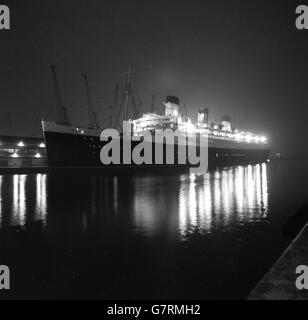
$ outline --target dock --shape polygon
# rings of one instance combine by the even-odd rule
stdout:
[[[254,289],[249,296],[247,300],[308,300],[308,290],[299,290],[296,286],[296,280],[299,275],[296,274],[297,267],[303,265],[308,265],[308,224],[306,224],[299,234],[277,261],[270,271],[265,276]]]
[[[45,172],[47,171],[48,163],[45,142],[43,138],[30,137],[12,136],[0,136],[0,174],[19,174],[30,173]]]

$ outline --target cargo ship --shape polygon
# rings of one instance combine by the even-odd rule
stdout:
[[[154,134],[155,130],[170,130],[184,133],[188,136],[193,135],[200,138],[196,140],[196,149],[199,149],[198,142],[202,137],[206,137],[207,141],[209,163],[222,163],[259,162],[266,161],[270,153],[270,146],[266,137],[238,130],[232,127],[231,117],[224,116],[220,124],[209,123],[209,108],[200,108],[197,122],[193,123],[187,116],[180,113],[180,99],[175,96],[168,96],[164,103],[165,111],[163,115],[153,111],[132,119],[127,118],[129,99],[133,99],[129,76],[123,98],[124,119],[131,125],[132,151],[147,133]],[[80,167],[87,168],[94,167],[105,168],[109,166],[104,165],[101,158],[101,150],[109,142],[100,140],[102,129],[99,125],[93,107],[86,75],[85,79],[89,116],[89,125],[85,127],[74,126],[70,124],[66,110],[62,103],[54,67],[53,72],[58,103],[58,121],[41,121],[46,145],[49,167],[56,167],[73,168]],[[178,163],[179,141],[174,144],[174,161],[172,165],[167,160],[164,154],[163,163],[156,166],[178,166],[187,167],[190,163]],[[132,161],[128,166],[124,162],[109,164],[113,167],[146,166],[155,166],[155,162],[138,165]],[[119,143],[122,156],[124,141],[123,134],[119,133]],[[158,142],[154,138],[151,143],[153,152],[152,157],[155,158],[155,146]],[[164,139],[163,151],[165,151],[167,143]]]

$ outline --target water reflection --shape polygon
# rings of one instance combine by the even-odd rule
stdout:
[[[227,228],[233,225],[254,222],[261,220],[266,219],[268,211],[268,192],[267,169],[266,164],[250,166],[245,167],[241,166],[208,173],[199,181],[196,176],[191,176],[187,179],[182,177],[179,195],[179,231],[181,236],[184,237],[191,233],[196,231],[200,233],[209,232],[214,228],[220,227]]]
[[[26,175],[14,175],[13,180],[13,224],[19,225],[23,225],[25,222],[25,212],[26,206],[25,199],[26,197],[25,192],[25,188],[27,177]]]
[[[256,264],[265,272],[270,264],[285,247],[286,243],[282,241],[281,226],[292,214],[291,208],[297,207],[300,201],[306,201],[308,195],[306,186],[308,163],[290,168],[290,163],[282,161],[269,164],[231,167],[212,171],[204,176],[168,174],[152,175],[148,174],[120,176],[116,178],[95,173],[79,172],[52,172],[46,175],[13,176],[9,175],[0,176],[0,258],[7,256],[10,260],[5,262],[16,267],[17,279],[21,279],[20,293],[29,292],[29,283],[34,284],[30,291],[39,297],[56,298],[69,298],[128,299],[132,298],[167,299],[187,299],[187,292],[193,293],[193,299],[239,299],[245,297],[259,276],[245,270],[254,270]],[[288,180],[285,191],[280,186]],[[22,229],[8,227],[22,224]]]
[[[46,183],[46,179],[47,175],[45,174],[37,174],[36,179],[36,203],[35,207],[36,213],[36,219],[43,220],[47,219],[46,218],[47,212],[47,200]]]
[[[40,220],[45,220],[47,215],[47,174],[27,175],[16,175],[10,176],[11,175],[4,176],[0,176],[0,227],[22,226],[28,223]]]
[[[148,237],[166,235],[170,238],[183,239],[192,234],[201,234],[210,233],[215,229],[225,229],[266,219],[268,211],[268,195],[267,164],[231,167],[210,172],[203,176],[188,175],[152,176],[110,177],[94,175],[80,177],[77,175],[68,179],[61,176],[49,176],[45,174],[29,175],[0,176],[0,227],[23,225],[40,220],[60,227],[66,223],[70,229],[83,232],[89,232],[93,226],[102,230],[110,230],[114,227],[122,226],[126,232],[134,234],[141,234]]]
[[[134,189],[133,194],[134,201],[133,205],[134,223],[138,230],[147,236],[160,235],[165,231],[170,236],[180,237],[181,240],[192,234],[199,234],[210,233],[215,229],[228,229],[239,225],[261,221],[267,218],[268,208],[268,195],[267,164],[259,164],[258,165],[240,166],[217,170],[212,172],[208,172],[205,176],[185,175],[180,176],[176,181],[163,177],[145,177],[133,180]]]

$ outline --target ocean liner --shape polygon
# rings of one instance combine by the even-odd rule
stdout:
[[[266,161],[271,151],[266,137],[256,135],[249,132],[243,132],[233,128],[230,116],[225,116],[220,124],[209,123],[209,109],[200,107],[197,123],[193,123],[189,118],[179,112],[179,98],[174,96],[168,96],[164,104],[165,108],[164,114],[159,114],[153,111],[135,119],[128,119],[128,107],[130,99],[134,102],[132,90],[130,83],[130,75],[128,79],[123,97],[123,101],[120,110],[124,111],[124,119],[130,121],[132,137],[141,137],[148,133],[153,133],[157,129],[169,129],[185,133],[188,136],[193,134],[200,137],[206,136],[208,143],[208,157],[209,163],[259,162]],[[46,144],[49,167],[106,167],[101,160],[101,150],[108,141],[100,141],[101,130],[92,103],[87,77],[84,76],[88,106],[89,118],[89,125],[85,127],[72,126],[69,121],[66,110],[63,106],[54,67],[52,67],[58,105],[58,121],[42,121],[43,132]],[[119,135],[122,155],[123,149],[123,135]],[[179,149],[176,141],[174,148],[175,158]],[[120,167],[127,166],[122,162],[112,166]],[[131,145],[132,149],[141,142],[134,141]],[[174,166],[184,166],[179,164],[175,159]],[[155,150],[155,138],[151,149]],[[167,166],[165,155],[163,165]],[[131,166],[137,165],[132,162]]]

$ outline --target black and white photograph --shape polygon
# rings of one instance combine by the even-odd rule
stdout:
[[[163,318],[185,316],[192,319],[207,315],[204,301],[225,300],[308,300],[308,60],[308,1],[304,0],[215,0],[0,0],[0,300],[97,300],[101,302],[102,319]]]

